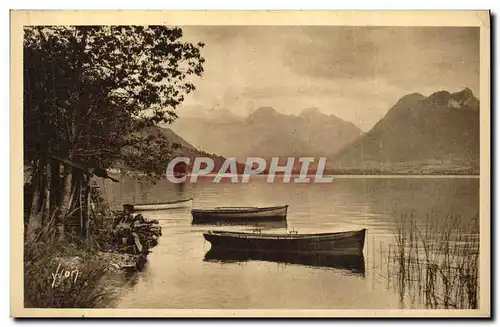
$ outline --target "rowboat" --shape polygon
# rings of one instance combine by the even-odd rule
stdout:
[[[258,219],[250,220],[252,219],[243,220],[239,220],[229,221],[229,219],[224,220],[214,220],[199,222],[201,221],[193,222],[193,224],[198,225],[207,225],[220,227],[225,226],[232,226],[236,225],[241,226],[263,230],[280,229],[286,229],[288,225],[287,224],[287,220],[264,220]]]
[[[180,200],[167,202],[155,203],[143,204],[139,204],[133,205],[133,210],[136,211],[142,211],[161,210],[192,207],[193,202],[193,198],[189,198],[189,199]]]
[[[304,234],[300,234],[292,232],[287,234],[276,234],[239,232],[217,231],[210,231],[203,234],[205,239],[211,243],[212,248],[239,251],[291,253],[312,252],[318,253],[341,254],[345,255],[362,253],[364,245],[366,229],[361,230],[332,233]]]
[[[194,209],[191,211],[193,218],[192,224],[229,223],[227,224],[235,223],[265,221],[285,221],[286,219],[288,205],[283,206],[267,207],[217,207],[213,209]]]
[[[236,251],[218,248],[212,248],[205,254],[204,261],[216,263],[237,263],[251,261],[262,261],[316,267],[331,268],[345,271],[352,275],[359,275],[364,276],[365,272],[365,265],[363,253],[348,255],[342,255],[312,252],[300,252],[296,253],[286,252],[243,251]]]

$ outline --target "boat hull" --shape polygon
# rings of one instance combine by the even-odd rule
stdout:
[[[291,253],[300,253],[304,252],[325,253],[343,255],[359,254],[363,252],[366,229],[361,230],[337,233],[311,234],[274,234],[240,233],[211,231],[203,234],[205,239],[210,242],[213,249],[225,249],[235,251],[266,252]]]
[[[188,200],[183,200],[172,202],[163,203],[151,204],[142,204],[134,205],[134,211],[143,211],[164,210],[180,208],[185,208],[192,207],[193,203],[193,199],[186,199]]]
[[[216,223],[221,224],[244,223],[264,221],[277,221],[275,222],[286,221],[287,209],[288,206],[279,206],[281,207],[257,208],[241,209],[233,208],[209,210],[201,210],[195,209],[191,211],[193,218],[192,224],[207,224]]]
[[[223,220],[219,221],[215,220],[211,220],[206,222],[198,222],[193,224],[201,226],[211,226],[215,227],[226,226],[236,226],[234,225],[241,226],[252,227],[258,230],[285,229],[287,228],[287,219],[280,219],[278,220],[247,220],[225,221]]]

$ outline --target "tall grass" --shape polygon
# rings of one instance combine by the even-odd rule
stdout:
[[[391,247],[388,253],[388,277],[399,293],[401,300],[408,297],[413,301],[420,300],[425,307],[438,308],[477,309],[479,301],[479,244],[477,234],[477,216],[472,222],[464,223],[459,216],[451,216],[443,222],[428,216],[422,223],[412,215],[403,215],[396,226],[394,246]]]
[[[157,221],[148,221],[138,218],[119,224],[119,228],[115,227],[115,218],[122,218],[112,213],[104,199],[100,197],[98,191],[94,190],[91,209],[92,218],[89,225],[89,234],[87,238],[83,238],[79,235],[63,230],[56,223],[56,212],[39,228],[33,233],[25,235],[24,250],[24,291],[25,307],[50,308],[85,308],[108,307],[117,297],[120,287],[114,284],[115,275],[111,276],[108,272],[124,271],[124,269],[140,269],[144,266],[149,249],[157,245],[161,230]],[[54,277],[59,268],[72,277],[73,271],[75,278]],[[62,222],[66,221],[71,213],[63,213]],[[122,283],[127,284],[134,279],[126,278]],[[134,250],[140,245],[139,251]],[[124,237],[126,242],[124,246]]]
[[[105,276],[106,270],[102,261],[97,259],[93,251],[75,243],[62,240],[52,241],[42,241],[33,239],[25,242],[24,263],[24,307],[47,308],[87,308],[106,307],[113,298],[113,291],[102,282],[102,278]],[[78,275],[70,278],[53,278],[57,270],[78,271]]]
[[[80,236],[63,231],[56,223],[56,211],[45,224],[30,234],[25,234],[24,249],[24,306],[39,308],[87,308],[106,307],[115,298],[115,290],[107,286],[104,281],[107,271],[107,264],[96,254],[99,249],[93,236],[88,240],[83,240]],[[77,271],[78,275],[74,274],[69,278],[62,278],[54,275],[62,270],[71,272]],[[67,220],[70,213],[63,213],[63,221]],[[102,207],[100,202],[97,207]],[[108,229],[107,234],[112,233]]]

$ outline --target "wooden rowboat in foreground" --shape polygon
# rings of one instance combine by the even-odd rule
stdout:
[[[288,204],[283,206],[267,207],[217,207],[213,209],[194,209],[191,211],[193,218],[192,224],[196,224],[225,223],[229,224],[233,223],[265,221],[282,221],[286,220]]]
[[[325,253],[334,254],[359,254],[363,252],[366,229],[361,230],[331,233],[305,234],[299,234],[295,233],[283,234],[248,233],[244,232],[210,231],[203,234],[205,239],[211,243],[213,249],[225,249],[235,251],[270,252],[298,253],[305,252]]]
[[[142,211],[161,210],[192,207],[193,202],[193,198],[189,198],[189,199],[180,200],[167,202],[156,203],[144,204],[139,204],[133,205],[133,210],[136,211]]]

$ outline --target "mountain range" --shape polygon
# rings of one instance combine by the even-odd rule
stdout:
[[[262,157],[267,159],[272,157],[307,156],[315,157],[331,155],[343,147],[361,136],[363,132],[352,123],[344,121],[336,116],[323,114],[316,108],[305,109],[298,115],[288,115],[280,113],[270,107],[263,107],[258,109],[245,118],[236,116],[227,111],[215,111],[212,116],[203,115],[199,117],[184,117],[179,119],[169,127],[190,143],[208,152],[215,153],[228,157],[235,157],[239,161],[244,162],[247,157],[256,156]]]
[[[339,169],[348,171],[373,172],[431,173],[435,172],[446,173],[479,173],[479,141],[480,129],[479,100],[475,97],[470,89],[466,89],[453,94],[446,91],[439,91],[427,97],[417,93],[407,95],[400,99],[372,129],[334,155],[329,158],[331,168]]]
[[[280,113],[270,107],[259,108],[247,117],[236,116],[228,110],[215,110],[206,112],[196,117],[182,117],[171,125],[159,127],[156,132],[161,132],[175,143],[182,144],[181,152],[192,156],[208,154],[222,162],[224,157],[236,157],[237,161],[243,163],[247,157],[256,156],[265,158],[294,156],[327,157],[327,169],[338,173],[355,174],[401,173],[406,174],[438,173],[451,174],[477,174],[479,170],[479,102],[470,89],[466,88],[460,92],[452,93],[445,91],[436,92],[427,97],[418,93],[409,94],[401,98],[372,129],[365,134],[356,126],[333,115],[326,115],[316,108],[305,109],[298,115],[288,115]]]

